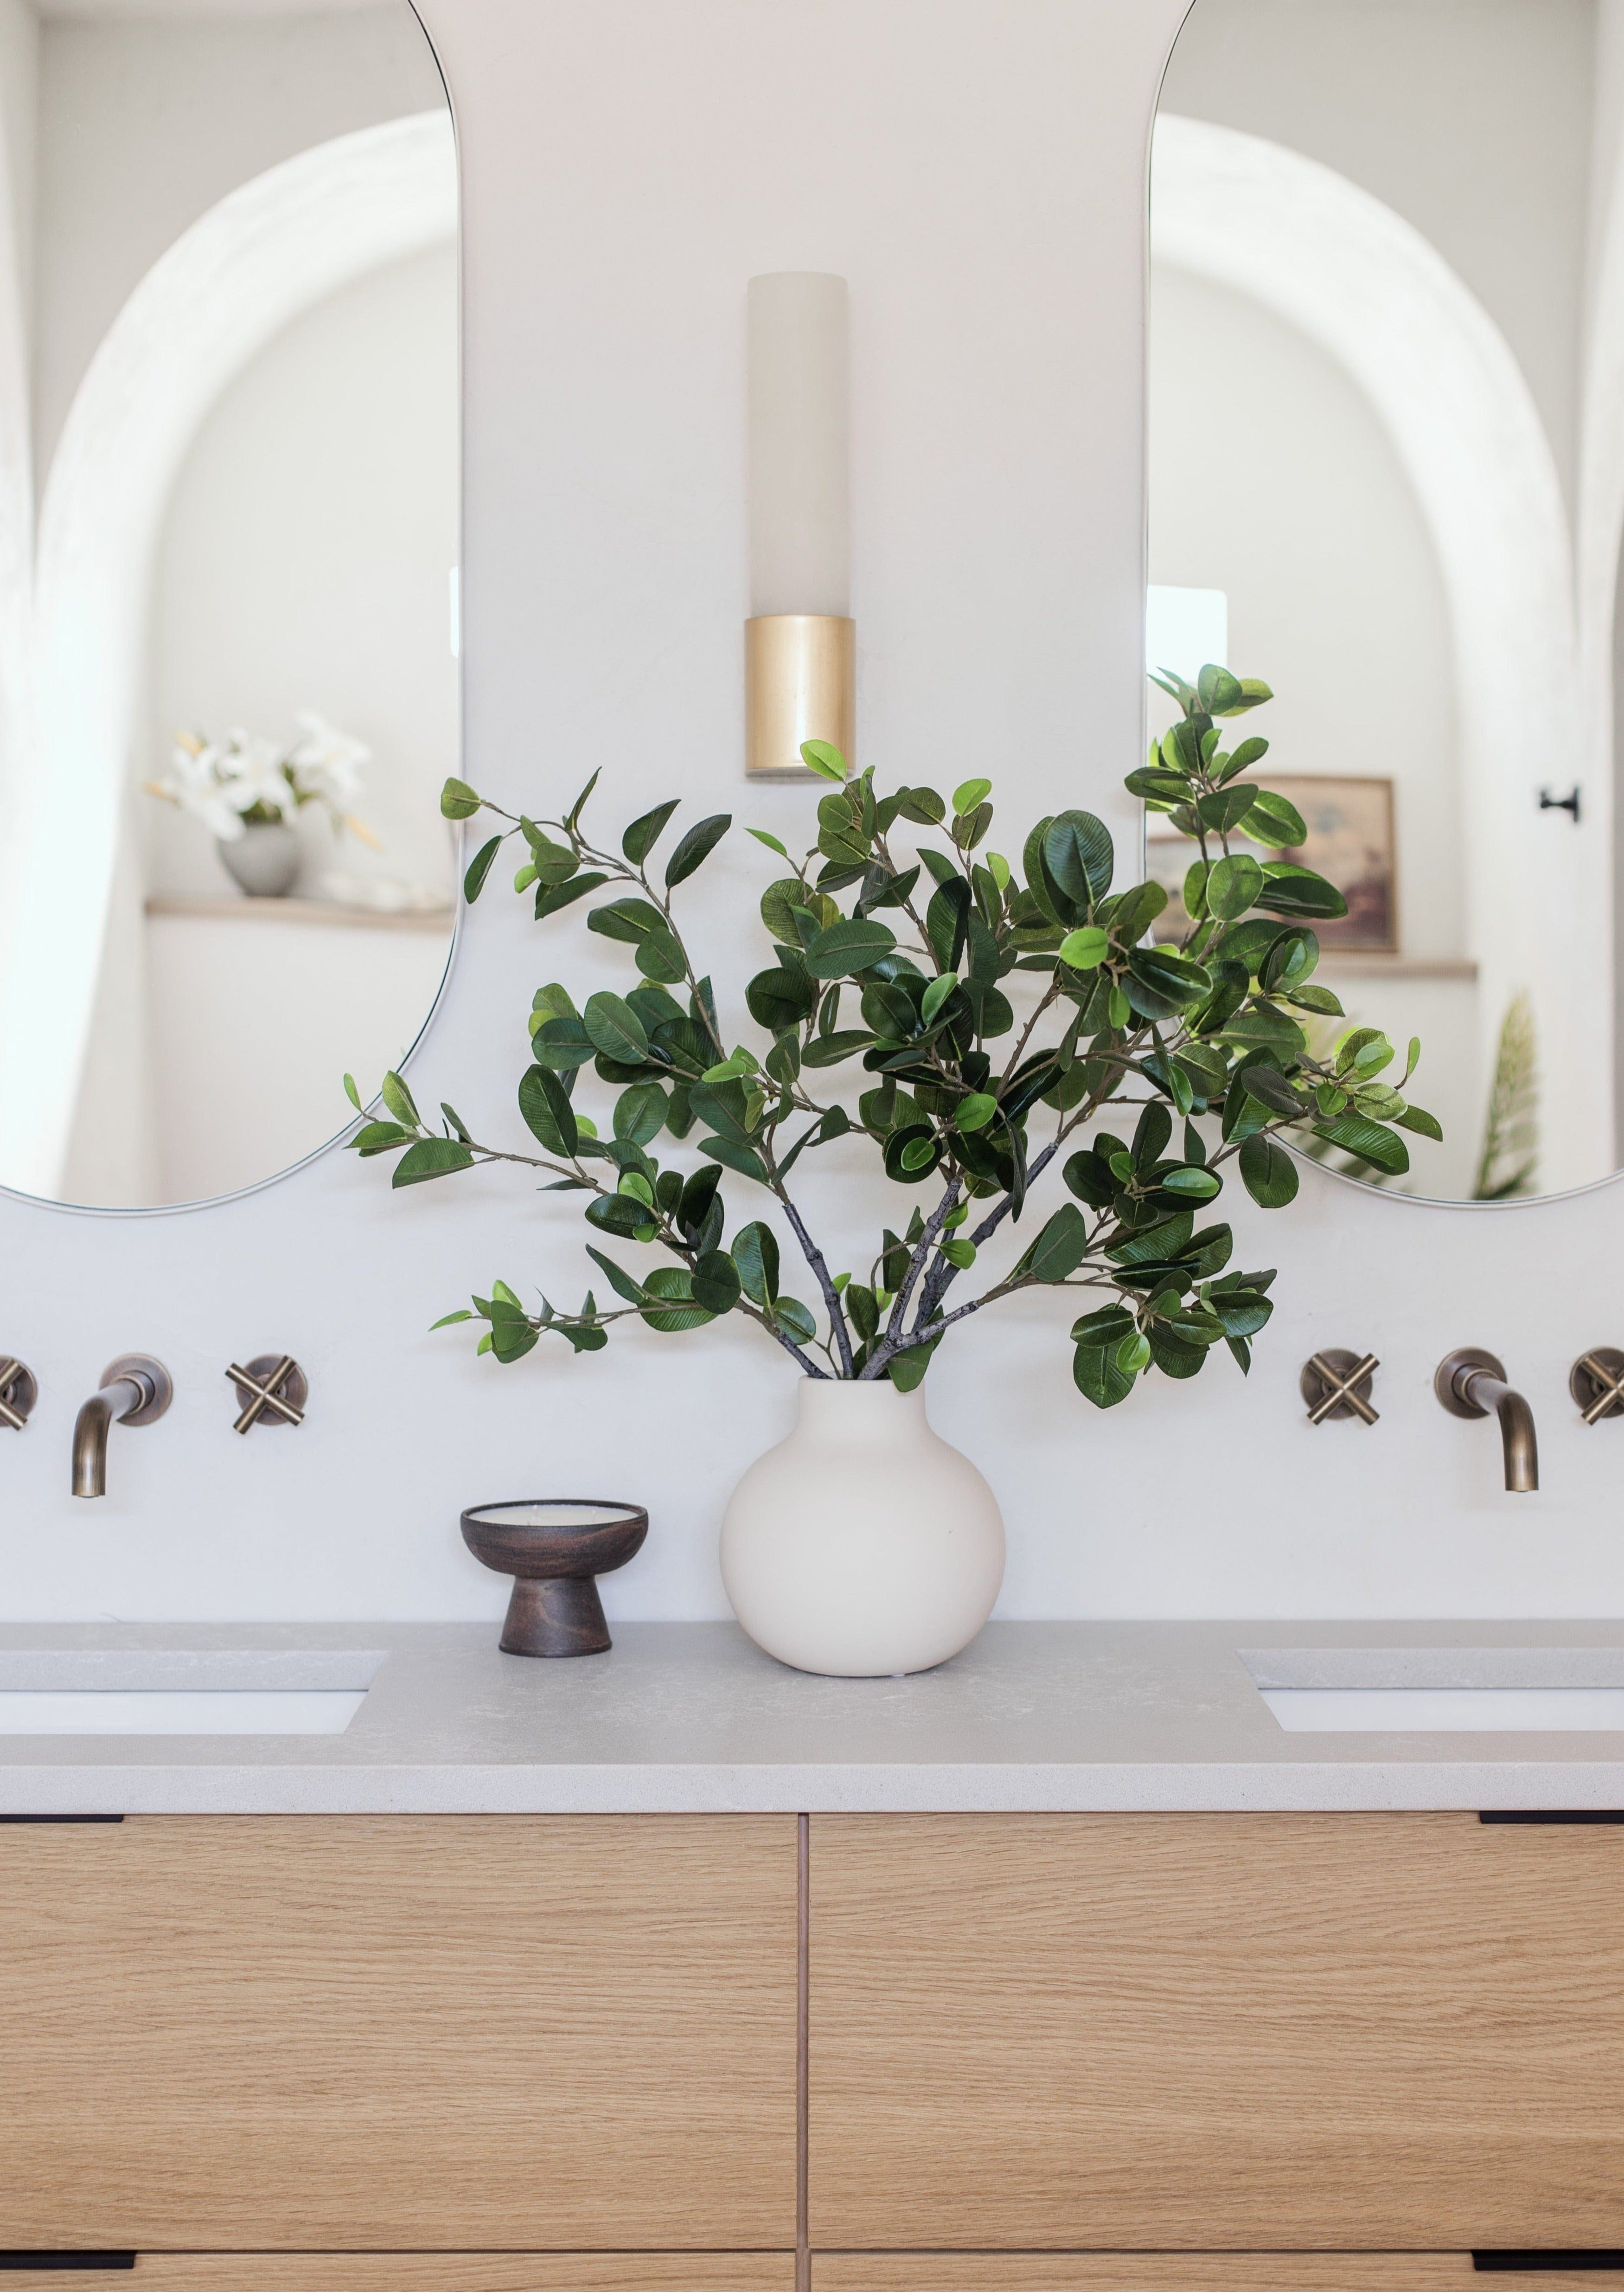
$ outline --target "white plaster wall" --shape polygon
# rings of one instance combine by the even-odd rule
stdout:
[[[357,811],[384,846],[376,855],[350,836],[335,840],[319,806],[301,812],[308,888],[326,870],[392,876],[452,895],[454,851],[438,803],[444,778],[460,769],[459,670],[451,650],[449,577],[459,551],[458,318],[456,250],[449,246],[358,279],[284,329],[231,384],[204,425],[176,481],[155,567],[152,601],[152,698],[149,738],[137,777],[163,777],[178,729],[219,738],[234,724],[274,738],[293,738],[298,710],[313,707],[373,748]],[[206,828],[164,803],[141,800],[150,890],[216,897],[233,889]]]
[[[862,637],[865,752],[889,772],[988,768],[1017,805],[1072,794],[1114,814],[1142,722],[1144,165],[1151,109],[1181,1],[787,0],[434,0],[423,12],[447,69],[466,158],[468,771],[502,798],[571,792],[601,762],[611,821],[667,791],[781,828],[810,811],[806,793],[739,785],[744,279],[764,267],[828,267],[853,280],[856,609]],[[207,1213],[109,1220],[0,1200],[4,1342],[39,1372],[44,1397],[25,1436],[0,1435],[0,1602],[12,1616],[497,1616],[502,1592],[459,1548],[455,1514],[467,1502],[569,1485],[646,1498],[655,1528],[639,1560],[607,1587],[613,1614],[720,1614],[714,1531],[731,1481],[792,1418],[791,1378],[747,1331],[633,1339],[581,1363],[559,1351],[503,1372],[425,1324],[494,1273],[578,1295],[581,1225],[568,1207],[492,1174],[392,1198],[377,1172],[334,1155],[258,1195]],[[973,1332],[931,1372],[932,1412],[993,1480],[1011,1527],[1009,1615],[1617,1614],[1624,1599],[1618,1431],[1580,1429],[1564,1392],[1574,1353],[1615,1336],[1620,1192],[1501,1213],[1422,1209],[1309,1174],[1295,1215],[1242,1215],[1247,1262],[1280,1263],[1282,1305],[1250,1384],[1217,1365],[1192,1389],[1158,1384],[1103,1420],[1072,1393],[1062,1311],[1037,1304]],[[581,940],[539,939],[515,905],[477,908],[414,1077],[511,1138],[526,1005],[544,977],[590,978]],[[162,1425],[114,1438],[110,1497],[93,1510],[65,1496],[72,1413],[113,1352],[140,1344],[169,1360],[179,1397]],[[1540,1416],[1545,1492],[1503,1496],[1492,1429],[1445,1417],[1429,1391],[1436,1360],[1463,1341],[1499,1349]],[[226,1361],[284,1345],[312,1376],[310,1422],[299,1434],[233,1437]],[[1295,1390],[1301,1359],[1323,1343],[1377,1350],[1381,1425],[1306,1428]],[[741,838],[707,870],[716,886],[762,880]]]

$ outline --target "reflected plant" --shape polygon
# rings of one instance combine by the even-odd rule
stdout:
[[[1347,912],[1337,888],[1304,867],[1232,851],[1234,836],[1275,851],[1303,842],[1305,823],[1284,799],[1242,777],[1268,747],[1254,737],[1226,750],[1219,727],[1271,698],[1267,686],[1209,666],[1194,686],[1163,676],[1183,714],[1125,786],[1194,838],[1201,854],[1184,884],[1191,927],[1177,947],[1146,942],[1168,895],[1148,881],[1113,892],[1113,839],[1099,819],[1073,809],[1036,821],[1018,868],[989,849],[992,783],[880,791],[824,743],[808,743],[805,762],[834,784],[819,803],[817,843],[799,860],[764,829],[748,831],[787,867],[760,900],[775,959],[744,987],[755,1042],[731,1042],[672,900],[731,827],[728,814],[702,819],[676,842],[656,882],[653,856],[678,807],[674,799],[636,819],[609,851],[583,825],[597,776],[559,820],[514,817],[454,779],[441,798],[447,818],[504,819],[467,869],[466,897],[477,900],[506,843],[525,855],[513,882],[543,921],[600,892],[588,929],[629,953],[639,983],[595,989],[580,1005],[556,983],[535,994],[518,1105],[539,1154],[481,1145],[448,1105],[441,1134],[430,1130],[398,1074],[382,1086],[387,1118],[367,1121],[350,1142],[364,1158],[395,1153],[398,1188],[502,1161],[545,1172],[551,1190],[587,1195],[588,1252],[618,1304],[531,1310],[507,1283],[434,1325],[482,1320],[479,1349],[511,1363],[551,1333],[582,1352],[601,1350],[618,1320],[679,1334],[735,1311],[754,1322],[809,1376],[918,1384],[947,1333],[1001,1301],[1037,1288],[1086,1292],[1089,1304],[1071,1327],[1076,1387],[1098,1408],[1121,1402],[1149,1369],[1187,1379],[1223,1344],[1245,1371],[1251,1341],[1270,1316],[1272,1271],[1233,1271],[1230,1227],[1197,1224],[1234,1168],[1259,1207],[1283,1208],[1299,1183],[1282,1137],[1324,1142],[1386,1174],[1409,1167],[1403,1130],[1437,1138],[1438,1124],[1402,1095],[1419,1052],[1414,1042],[1399,1086],[1382,1081],[1395,1051],[1378,1029],[1355,1027],[1316,1057],[1303,1024],[1342,1008],[1312,977],[1320,954],[1312,922]],[[881,1231],[866,1265],[834,1271],[802,1216],[791,1184],[801,1158],[856,1138],[904,1196],[929,1190]],[[817,1295],[815,1307],[786,1291],[775,1227],[760,1216],[728,1232],[738,1188],[769,1200],[787,1227]],[[615,1092],[607,1135],[575,1103],[586,1069]],[[1011,1247],[1051,1174],[1065,1192],[1023,1248]],[[652,1150],[697,1130],[696,1168],[672,1167]],[[843,1067],[867,1077],[852,1104],[831,1090]],[[1124,1135],[1100,1125],[1118,1107],[1133,1110]],[[631,1245],[631,1264],[596,1243]]]
[[[1539,1089],[1534,1016],[1526,994],[1517,994],[1508,1006],[1500,1030],[1485,1123],[1485,1134],[1472,1198],[1480,1201],[1498,1201],[1530,1195],[1537,1190]]]

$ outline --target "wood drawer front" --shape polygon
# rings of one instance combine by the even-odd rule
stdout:
[[[0,1826],[0,2247],[221,2249],[792,2247],[795,2239],[797,1844],[793,1817],[132,1819],[114,1826]]]
[[[1624,1828],[1489,1825],[1449,1814],[814,1817],[811,1827],[810,2223],[814,2247],[1349,2249],[1624,2247]]]
[[[819,2255],[814,2259],[811,2292],[1489,2292],[1495,2285],[1515,2292],[1562,2292],[1562,2288],[1587,2288],[1593,2292],[1624,2284],[1624,2276],[1602,2273],[1475,2275],[1470,2255],[1403,2253],[1321,2254],[1095,2253],[1074,2255]]]
[[[585,2255],[285,2253],[282,2254],[140,2254],[133,2272],[27,2271],[6,2274],[7,2292],[34,2287],[36,2292],[114,2292],[125,2284],[135,2292],[794,2292],[795,2266],[792,2254]]]

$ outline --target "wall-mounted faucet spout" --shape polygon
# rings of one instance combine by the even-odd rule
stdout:
[[[93,1498],[105,1496],[108,1438],[113,1421],[138,1427],[154,1422],[166,1411],[173,1397],[173,1383],[164,1365],[149,1355],[120,1356],[104,1371],[98,1392],[82,1406],[76,1421],[72,1457],[72,1491],[76,1497]]]
[[[1539,1486],[1536,1436],[1532,1410],[1524,1398],[1507,1384],[1505,1369],[1497,1357],[1479,1348],[1462,1348],[1450,1354],[1439,1366],[1435,1376],[1435,1392],[1443,1407],[1460,1417],[1483,1417],[1492,1411],[1499,1418],[1502,1439],[1506,1489],[1514,1492],[1533,1492]]]

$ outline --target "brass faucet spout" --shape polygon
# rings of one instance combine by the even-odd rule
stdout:
[[[108,1441],[111,1424],[116,1421],[133,1426],[146,1425],[165,1413],[173,1395],[173,1384],[164,1365],[149,1356],[125,1356],[113,1362],[104,1373],[99,1390],[82,1407],[76,1420],[72,1450],[72,1492],[76,1497],[97,1498],[105,1496]]]
[[[1499,1359],[1479,1348],[1463,1348],[1445,1358],[1435,1376],[1435,1391],[1442,1405],[1459,1417],[1481,1417],[1494,1412],[1499,1420],[1503,1449],[1505,1488],[1510,1492],[1533,1492],[1539,1488],[1537,1443],[1532,1413],[1525,1398],[1506,1382],[1506,1372]]]

